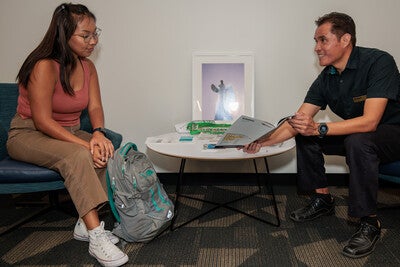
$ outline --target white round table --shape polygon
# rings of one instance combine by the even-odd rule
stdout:
[[[253,154],[249,154],[235,148],[228,148],[208,149],[208,144],[215,144],[218,140],[218,136],[204,135],[191,136],[187,134],[180,134],[175,132],[153,137],[148,137],[145,143],[148,148],[160,154],[173,157],[180,158],[181,162],[175,193],[175,215],[172,221],[171,230],[177,229],[201,217],[218,208],[223,207],[245,215],[268,224],[275,226],[280,226],[280,220],[272,184],[270,188],[277,223],[273,223],[228,205],[241,200],[251,197],[261,192],[261,183],[257,174],[258,190],[244,196],[224,203],[220,203],[202,199],[187,195],[181,193],[181,186],[183,182],[185,164],[187,159],[196,160],[211,160],[215,161],[224,160],[253,160],[255,171],[258,175],[258,169],[256,163],[256,159],[263,157],[267,174],[269,174],[269,169],[267,161],[267,157],[283,153],[295,147],[295,140],[292,138],[280,144],[272,146],[264,147],[257,153]],[[213,208],[177,226],[174,223],[178,214],[179,200],[180,196],[186,198],[215,205]]]
[[[192,141],[178,141],[182,138],[189,137],[187,134],[171,133],[166,134],[154,137],[148,137],[145,142],[148,148],[158,153],[169,156],[180,158],[202,160],[237,160],[250,159],[263,158],[283,153],[295,147],[295,142],[293,138],[286,141],[280,144],[274,145],[275,146],[263,147],[257,154],[249,154],[235,148],[211,149],[204,149],[204,145],[213,143],[215,144],[218,139],[210,135],[194,136]]]

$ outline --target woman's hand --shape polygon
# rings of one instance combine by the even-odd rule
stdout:
[[[111,141],[105,137],[102,133],[98,132],[94,132],[92,136],[92,138],[89,143],[90,149],[91,152],[94,157],[96,153],[100,154],[98,156],[101,161],[107,163],[108,159],[113,156],[114,151],[114,147]]]
[[[99,146],[95,146],[93,150],[92,157],[95,168],[103,168],[107,167],[108,158],[106,159],[101,155],[100,148]]]

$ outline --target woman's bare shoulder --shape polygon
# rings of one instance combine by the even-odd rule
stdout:
[[[40,77],[55,81],[59,80],[58,79],[58,73],[55,60],[49,59],[42,59],[37,62],[34,67],[32,71],[33,77],[31,78],[36,78]]]
[[[51,73],[57,72],[56,63],[54,60],[50,59],[42,59],[37,62],[34,67],[34,71],[47,72],[50,74]]]
[[[93,62],[88,58],[82,58],[81,60],[86,63],[90,71],[90,73],[94,73],[96,72],[96,68]]]

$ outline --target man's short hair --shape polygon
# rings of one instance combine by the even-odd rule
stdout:
[[[353,46],[353,48],[356,44],[356,27],[354,22],[352,18],[348,15],[343,13],[336,12],[332,12],[330,13],[325,15],[319,18],[315,22],[318,27],[325,23],[331,23],[332,27],[331,28],[331,32],[339,39],[345,34],[347,33],[351,35],[351,42]]]

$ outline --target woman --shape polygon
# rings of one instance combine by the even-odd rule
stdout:
[[[58,171],[65,180],[65,185],[80,216],[74,231],[74,237],[79,240],[89,241],[89,253],[105,266],[120,266],[128,261],[128,256],[114,245],[119,239],[104,229],[104,222],[99,221],[97,209],[107,201],[105,176],[108,157],[113,157],[114,147],[101,130],[104,126],[104,118],[97,74],[94,64],[88,59],[97,44],[100,31],[96,26],[96,18],[84,5],[62,4],[55,9],[49,28],[41,43],[27,58],[18,73],[19,93],[17,112],[11,123],[7,145],[9,155],[14,159],[31,163]],[[91,123],[95,130],[92,135],[79,129],[81,111],[87,107]]]

